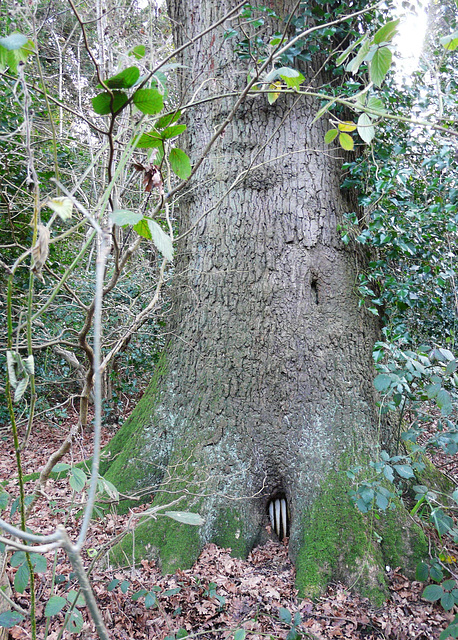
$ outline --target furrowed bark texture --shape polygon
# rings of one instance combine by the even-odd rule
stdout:
[[[291,521],[290,551],[298,566],[298,582],[302,592],[315,595],[331,576],[356,580],[366,554],[370,568],[382,561],[365,532],[367,524],[348,502],[343,470],[356,461],[366,460],[378,436],[373,390],[372,349],[378,330],[376,319],[359,307],[355,284],[358,267],[357,253],[341,243],[338,227],[344,213],[356,207],[340,190],[341,166],[347,152],[324,145],[326,118],[311,124],[320,105],[301,96],[281,96],[272,107],[263,96],[246,99],[175,209],[183,231],[193,229],[178,246],[174,293],[174,334],[162,371],[111,448],[116,458],[107,475],[117,481],[126,474],[130,490],[166,477],[168,491],[187,491],[186,506],[196,504],[207,521],[198,533],[181,524],[145,523],[137,529],[136,544],[159,551],[165,570],[192,562],[204,542],[213,540],[243,555],[266,535],[268,500],[277,494],[286,495]],[[222,28],[208,34],[184,52],[181,60],[186,66],[179,88],[185,101],[201,86],[197,99],[243,86],[248,68],[235,59],[230,41],[224,41]],[[169,6],[178,46],[220,19],[231,3],[199,0],[171,0]],[[237,100],[233,97],[213,101],[189,111],[186,149],[194,162]],[[367,583],[382,590],[383,578],[365,570]],[[165,503],[175,495],[159,494],[155,504]]]

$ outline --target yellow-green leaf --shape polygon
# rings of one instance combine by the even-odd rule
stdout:
[[[334,128],[335,129],[328,130],[325,135],[324,140],[326,144],[330,144],[337,136],[338,134],[338,130]]]
[[[346,121],[344,122],[339,122],[338,127],[339,131],[344,132],[351,132],[357,129],[357,125],[350,121]]]
[[[281,93],[278,89],[282,88],[281,87],[281,83],[279,82],[275,82],[277,83],[274,83],[269,86],[269,90],[270,90],[267,96],[268,101],[271,105],[277,100]]]
[[[62,220],[66,220],[71,218],[72,214],[73,204],[69,198],[65,197],[56,197],[46,201],[45,205],[57,213]]]
[[[342,148],[348,151],[349,151],[353,150],[354,146],[354,142],[352,137],[347,133],[340,133],[339,138],[339,142]]]

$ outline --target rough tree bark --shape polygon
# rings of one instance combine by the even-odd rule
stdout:
[[[341,167],[345,152],[324,146],[325,119],[311,125],[319,104],[299,96],[282,97],[271,107],[263,95],[246,100],[178,204],[181,230],[193,229],[178,245],[174,293],[173,338],[152,383],[129,420],[112,442],[102,472],[125,491],[153,489],[165,480],[164,491],[156,494],[155,505],[169,502],[178,495],[186,496],[176,508],[198,510],[206,519],[200,530],[164,518],[137,526],[134,538],[137,558],[149,553],[159,555],[165,571],[192,564],[205,541],[214,541],[243,555],[266,537],[268,501],[279,494],[287,498],[290,517],[290,553],[296,564],[300,594],[316,595],[331,577],[359,583],[359,589],[376,599],[384,590],[383,563],[397,564],[405,553],[413,560],[410,525],[386,520],[381,551],[368,521],[348,502],[345,469],[370,457],[380,437],[375,405],[371,351],[378,334],[377,320],[358,305],[355,283],[359,265],[357,252],[341,243],[338,226],[344,212],[355,210],[355,200],[340,190]],[[230,42],[223,39],[224,28],[207,34],[183,53],[185,67],[179,88],[185,100],[202,84],[198,98],[239,87],[246,77],[246,67],[235,59]],[[201,32],[232,6],[226,0],[173,0],[168,3],[178,45]],[[231,109],[236,97],[209,102],[189,111],[187,149],[194,162]],[[131,536],[113,552],[113,558],[131,557]],[[311,65],[310,83],[319,82]]]

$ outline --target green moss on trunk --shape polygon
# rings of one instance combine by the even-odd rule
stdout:
[[[248,539],[245,530],[243,518],[242,514],[237,510],[232,508],[221,510],[216,521],[215,529],[215,533],[212,537],[212,541],[219,546],[223,548],[230,548],[233,556],[242,558],[246,558],[253,547],[254,541]]]
[[[323,483],[321,493],[303,518],[302,525],[303,537],[295,563],[297,572],[296,581],[300,597],[317,597],[322,593],[331,579],[339,579],[353,586],[366,597],[379,604],[387,598],[387,588],[383,570],[383,558],[373,539],[373,529],[371,518],[361,514],[350,501],[348,496],[349,482],[344,472],[331,472]]]

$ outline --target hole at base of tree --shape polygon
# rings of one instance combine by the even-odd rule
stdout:
[[[270,522],[272,529],[280,540],[289,536],[289,513],[287,501],[285,495],[281,493],[279,493],[270,499],[268,506],[268,513]]]

